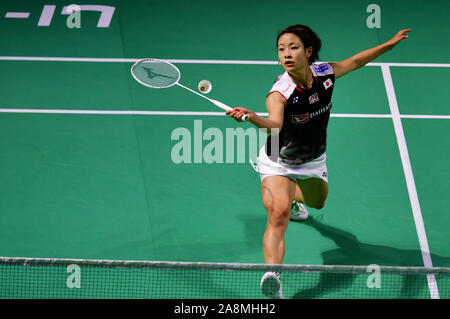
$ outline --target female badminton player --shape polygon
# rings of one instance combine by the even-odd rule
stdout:
[[[276,80],[266,99],[266,107],[269,114],[267,119],[244,107],[236,107],[226,112],[228,116],[238,121],[246,113],[249,122],[262,129],[267,129],[269,136],[264,147],[260,151],[256,167],[261,177],[261,189],[262,201],[268,215],[267,225],[263,239],[263,251],[266,264],[282,264],[285,253],[285,233],[290,219],[298,221],[305,220],[308,215],[305,205],[317,209],[323,208],[328,194],[328,176],[326,162],[327,127],[332,105],[331,101],[335,80],[363,66],[396,46],[399,42],[408,37],[409,29],[401,30],[390,40],[378,46],[361,52],[345,60],[334,63],[317,63],[321,42],[315,32],[305,25],[293,25],[280,32],[276,42],[279,61],[284,71]],[[262,293],[270,298],[283,298],[281,282],[278,273],[268,272],[263,277],[260,285]]]

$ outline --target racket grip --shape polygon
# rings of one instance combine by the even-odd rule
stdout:
[[[210,101],[220,108],[221,108],[226,111],[231,110],[232,110],[232,108],[225,104],[216,100],[210,99]],[[246,114],[241,117],[241,121],[247,121],[248,119],[248,115]]]

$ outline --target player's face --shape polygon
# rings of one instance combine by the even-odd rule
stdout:
[[[303,44],[299,37],[291,33],[287,33],[282,35],[279,39],[278,44],[278,55],[281,65],[285,70],[289,72],[293,72],[297,69],[301,69],[308,65],[308,58],[312,52],[312,48],[305,49]]]

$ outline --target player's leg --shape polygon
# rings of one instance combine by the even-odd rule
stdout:
[[[281,176],[270,176],[263,179],[262,184],[261,192],[263,204],[267,212],[268,216],[266,229],[263,240],[263,249],[265,262],[268,264],[282,264],[285,252],[285,242],[284,237],[289,221],[292,201],[295,195],[296,183],[287,177]]]
[[[304,199],[303,194],[299,186],[297,184],[295,193],[294,200],[291,205],[291,211],[290,220],[295,221],[305,221],[308,217],[308,211],[305,206],[304,203]]]
[[[296,184],[295,197],[294,195],[294,200],[300,203],[304,203],[304,199],[303,194],[299,186],[297,185]]]
[[[316,209],[320,209],[324,207],[326,199],[328,195],[329,186],[327,182],[319,178],[311,178],[307,179],[298,179],[297,182],[303,196],[303,202],[308,206]]]
[[[305,206],[321,209],[324,205],[328,194],[328,187],[326,167],[326,156],[324,153],[321,157],[309,163],[305,163],[298,171],[298,175],[303,176],[312,176],[307,179],[297,179],[298,186],[297,184],[294,200],[291,211],[291,220],[298,221],[305,221],[308,217],[308,211]],[[321,176],[320,178],[314,176]]]
[[[263,240],[263,251],[266,264],[282,264],[285,252],[285,240],[284,236],[289,222],[290,210],[291,204],[295,194],[296,183],[292,180],[286,177],[280,176],[270,176],[263,179],[261,191],[263,203],[268,215],[267,225]],[[282,286],[279,273],[269,271],[264,274],[261,280],[260,287],[263,294],[270,298],[283,299]]]

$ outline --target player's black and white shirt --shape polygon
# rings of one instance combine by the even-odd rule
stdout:
[[[320,156],[325,152],[327,143],[327,128],[332,105],[331,100],[335,78],[334,71],[330,64],[326,63],[314,63],[310,65],[313,76],[313,83],[311,89],[304,89],[296,85],[287,72],[282,73],[277,79],[269,93],[278,92],[287,100],[287,104],[284,110],[284,119],[282,129],[279,134],[279,145],[278,154],[271,154],[271,147],[272,139],[278,137],[274,136],[269,136],[266,144],[266,154],[274,161],[278,161],[290,165],[299,165],[303,163],[311,161]]]

